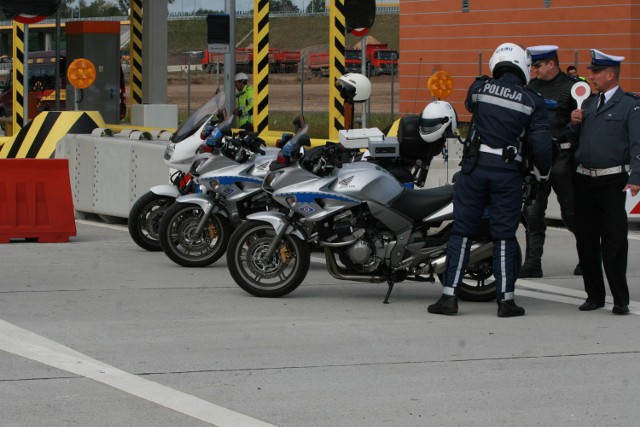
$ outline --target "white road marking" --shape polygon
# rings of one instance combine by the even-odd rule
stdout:
[[[43,364],[103,383],[117,389],[203,421],[208,422],[220,427],[235,427],[241,425],[247,427],[265,427],[273,425],[230,410],[185,393],[134,375],[89,357],[72,349],[36,334],[0,319],[0,350],[33,360]],[[526,280],[519,280],[517,284],[519,295],[531,298],[576,305],[584,300],[584,292]],[[122,231],[126,230],[126,226],[100,223],[94,221],[76,220],[78,223]],[[640,303],[633,301],[629,308],[632,314],[640,315]],[[314,262],[325,263],[325,258],[320,256],[311,256]],[[640,236],[630,234],[629,239],[640,240]],[[607,297],[606,308],[611,308],[611,298]]]
[[[200,420],[211,423],[219,427],[265,427],[273,425],[227,409],[191,395],[134,375],[94,359],[67,347],[0,319],[0,349],[10,353],[88,378]]]
[[[86,225],[94,226],[96,227],[109,229],[121,231],[127,231],[128,229],[126,225],[116,224],[109,224],[107,223],[90,220],[75,219],[76,223]]]
[[[516,283],[516,294],[524,296],[544,300],[564,303],[577,305],[581,305],[586,300],[586,293],[581,290],[575,290],[528,280],[518,279]],[[629,308],[631,314],[640,315],[640,302],[634,301],[630,301]],[[613,299],[610,295],[605,298],[605,305],[603,309],[611,310],[613,306]]]

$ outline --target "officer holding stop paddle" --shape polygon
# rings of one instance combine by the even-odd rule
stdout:
[[[589,80],[598,94],[585,100],[582,106],[571,113],[571,121],[567,128],[569,139],[578,146],[575,157],[577,167],[574,177],[577,246],[587,299],[580,307],[580,311],[591,311],[603,307],[605,302],[605,290],[602,266],[606,275],[614,302],[612,313],[620,315],[628,314],[629,294],[626,276],[628,252],[628,227],[625,200],[628,194],[635,196],[640,190],[640,96],[625,92],[619,85],[620,70],[624,57],[611,55],[592,49],[591,54],[590,75]]]

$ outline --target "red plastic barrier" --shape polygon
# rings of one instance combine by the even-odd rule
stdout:
[[[0,243],[7,243],[12,239],[32,239],[44,243],[69,242],[69,236],[76,236],[76,228],[67,159],[0,159]]]

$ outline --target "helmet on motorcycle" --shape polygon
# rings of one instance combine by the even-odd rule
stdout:
[[[426,106],[422,113],[420,120],[419,132],[422,140],[428,143],[432,143],[445,138],[453,134],[457,129],[457,122],[456,113],[451,104],[445,101],[433,101]]]
[[[489,62],[490,69],[494,78],[498,78],[507,71],[516,71],[526,85],[530,82],[531,63],[532,65],[531,55],[529,51],[516,44],[510,43],[502,43],[494,52]]]
[[[235,75],[234,81],[243,81],[247,82],[248,80],[248,75],[242,72],[240,72]]]
[[[368,100],[371,94],[371,84],[368,78],[362,74],[356,73],[347,73],[340,77],[335,83],[336,87],[340,89],[340,95],[345,101],[360,102],[364,102]]]

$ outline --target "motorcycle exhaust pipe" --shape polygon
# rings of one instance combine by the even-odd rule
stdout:
[[[469,260],[469,264],[473,264],[475,263],[491,257],[493,254],[493,242],[476,242],[471,245]],[[446,254],[439,257],[432,261],[431,265],[431,269],[432,273],[437,275],[444,273],[446,264]]]

